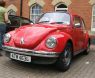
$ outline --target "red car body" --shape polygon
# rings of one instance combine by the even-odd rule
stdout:
[[[70,57],[70,55],[73,56],[81,52],[85,51],[87,53],[88,46],[90,43],[90,38],[87,31],[85,29],[85,25],[83,20],[80,16],[76,15],[73,15],[69,13],[67,13],[70,17],[70,23],[68,25],[64,24],[60,24],[55,22],[49,23],[47,23],[47,21],[43,23],[43,22],[38,23],[31,25],[23,26],[8,33],[6,34],[11,34],[8,36],[11,36],[7,41],[5,36],[4,42],[3,49],[6,53],[6,55],[12,59],[18,60],[20,61],[31,62],[43,64],[49,64],[56,63],[61,56],[62,52],[63,54],[67,44],[70,43],[72,50],[71,54],[69,54],[69,51],[67,56]],[[69,58],[70,60],[69,60],[70,62],[68,66],[67,64],[67,68],[66,68],[63,63],[63,69],[60,63],[59,65],[59,62],[57,66],[62,70],[67,70],[70,66],[71,60],[71,58]],[[32,57],[30,58],[31,60],[29,61],[25,61],[25,59],[27,60],[27,58],[23,56],[28,56]],[[66,58],[64,59],[69,59],[67,58]],[[68,47],[68,49],[67,52],[69,49]],[[12,53],[14,54],[9,54]],[[57,17],[56,19],[58,19]],[[79,22],[78,20],[79,18]],[[61,14],[60,15],[61,17]],[[18,58],[19,57],[21,58]]]

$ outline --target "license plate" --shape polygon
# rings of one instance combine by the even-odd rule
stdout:
[[[10,53],[10,58],[13,59],[25,62],[31,62],[31,56],[22,55],[13,53]]]

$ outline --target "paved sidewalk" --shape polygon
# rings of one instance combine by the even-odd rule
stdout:
[[[38,65],[25,63],[15,62],[4,56],[0,57],[0,78],[95,78],[95,45],[91,45],[91,53],[90,51],[89,55],[84,55],[80,54],[74,58],[74,59],[69,70],[65,72],[60,72],[56,70],[55,70],[54,66],[44,65]]]
[[[91,45],[90,47],[91,51],[95,51],[95,45]]]

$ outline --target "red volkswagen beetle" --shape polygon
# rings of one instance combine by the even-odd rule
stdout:
[[[3,49],[6,53],[6,57],[7,56],[12,59],[15,60],[26,62],[30,62],[40,64],[51,64],[55,63],[55,66],[59,69],[63,71],[64,71],[68,70],[72,61],[72,57],[80,53],[81,52],[85,53],[83,54],[88,54],[90,50],[90,38],[86,30],[85,29],[85,25],[83,20],[80,16],[76,15],[73,15],[67,12],[49,12],[51,13],[46,13],[42,15],[38,21],[37,20],[36,24],[19,27],[19,28],[6,34],[5,33]]]

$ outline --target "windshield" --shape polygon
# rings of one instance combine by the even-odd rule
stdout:
[[[64,24],[69,25],[70,23],[70,15],[66,13],[46,13],[44,14],[43,14],[39,20],[38,19],[37,23],[51,23]]]

